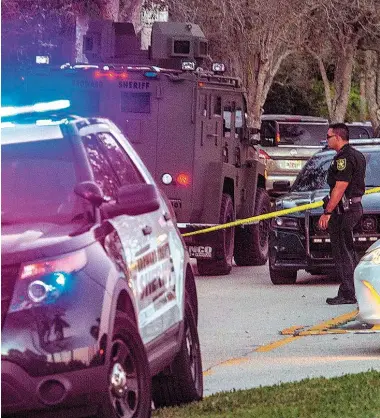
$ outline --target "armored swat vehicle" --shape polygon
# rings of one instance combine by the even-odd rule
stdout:
[[[188,232],[264,213],[271,210],[265,184],[265,167],[258,157],[254,141],[246,122],[246,101],[240,79],[224,75],[222,64],[213,64],[213,71],[202,69],[208,56],[208,42],[198,25],[167,22],[153,24],[150,51],[139,51],[129,24],[108,22],[105,31],[99,23],[89,26],[83,44],[87,62],[83,64],[69,64],[56,68],[40,67],[25,77],[26,97],[50,100],[62,98],[71,100],[73,111],[78,114],[109,117],[124,131],[171,202],[181,233]],[[267,220],[259,223],[184,238],[190,254],[197,259],[198,270],[201,275],[229,274],[234,257],[236,265],[261,265],[266,263],[268,251],[268,233]]]

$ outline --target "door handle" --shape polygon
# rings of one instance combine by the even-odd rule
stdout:
[[[164,212],[163,215],[163,216],[165,220],[165,221],[169,221],[171,218],[170,214],[168,212]]]
[[[151,227],[147,225],[147,227],[146,225],[143,229],[142,227],[142,231],[144,235],[144,236],[148,235],[152,233],[152,227]]]

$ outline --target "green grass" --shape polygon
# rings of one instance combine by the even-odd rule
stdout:
[[[223,392],[207,397],[202,401],[181,407],[165,408],[155,411],[152,417],[169,418],[211,418],[215,417],[222,418],[334,418],[380,418],[380,371],[373,371],[357,374],[352,374],[330,379],[323,378],[307,379],[297,382],[237,391]]]

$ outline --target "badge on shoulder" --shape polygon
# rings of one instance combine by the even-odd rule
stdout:
[[[346,158],[341,158],[343,159],[338,159],[337,162],[337,168],[339,171],[343,171],[346,167]]]

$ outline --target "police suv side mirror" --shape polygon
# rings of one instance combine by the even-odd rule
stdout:
[[[103,194],[103,193],[99,186],[95,182],[91,181],[83,181],[75,186],[74,191],[77,195],[83,198],[91,203],[96,207],[98,207],[102,204],[107,200]]]
[[[118,189],[116,201],[105,203],[101,207],[103,214],[107,217],[111,218],[116,216],[125,215],[133,216],[152,212],[159,209],[160,205],[159,197],[155,186],[150,184],[140,183],[142,184],[134,184],[126,186],[123,186]]]

